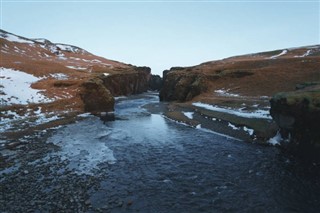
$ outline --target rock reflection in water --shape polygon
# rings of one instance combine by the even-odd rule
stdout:
[[[106,113],[101,113],[100,116],[99,115],[101,122],[102,120],[104,124],[105,123],[111,121],[115,121],[115,113],[113,112],[104,112]]]

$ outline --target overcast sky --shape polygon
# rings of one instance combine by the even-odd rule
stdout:
[[[150,66],[153,73],[162,74],[162,71],[173,66],[189,66],[212,60],[220,59],[231,56],[270,50],[316,44],[320,44],[320,5],[319,0],[309,1],[305,0],[299,1],[260,1],[256,0],[246,1],[157,1],[59,1],[49,0],[45,1],[9,0],[1,0],[1,28],[12,33],[32,38],[46,38],[56,43],[64,43],[79,46],[97,55],[131,64]]]

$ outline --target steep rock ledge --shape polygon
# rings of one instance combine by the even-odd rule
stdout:
[[[176,67],[178,68],[172,68],[168,71],[163,71],[163,86],[160,92],[159,96],[161,101],[179,101],[181,102],[190,100],[196,96],[207,90],[207,85],[205,80],[205,76],[200,74],[194,73],[185,73],[183,68]]]
[[[271,99],[271,108],[270,113],[280,128],[280,132],[283,139],[289,143],[281,143],[289,149],[300,155],[320,159],[320,131],[319,127],[320,119],[320,85],[309,84],[312,86],[297,91],[277,94]],[[300,84],[297,88],[301,88]]]
[[[163,81],[161,77],[158,75],[151,75],[149,82],[149,89],[153,91],[159,91],[161,90],[163,85]]]
[[[107,74],[101,74],[86,81],[81,85],[81,89],[80,96],[84,104],[84,111],[89,112],[96,114],[100,112],[108,112],[114,110],[114,96],[123,96],[145,92],[148,90],[151,69],[148,67],[132,67],[128,68],[118,68],[119,73],[115,74],[105,75]]]
[[[99,78],[103,81],[103,85],[110,91],[113,96],[124,96],[134,94],[138,94],[147,91],[151,74],[151,69],[148,67],[134,67],[130,68],[125,72],[119,72],[118,74],[114,74],[105,76],[106,75],[100,75]],[[125,69],[127,68],[122,68]]]

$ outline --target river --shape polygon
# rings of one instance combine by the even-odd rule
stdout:
[[[14,208],[6,202],[19,206],[20,211],[24,207],[32,212],[52,212],[58,210],[68,212],[224,212],[318,212],[320,208],[320,182],[318,165],[306,164],[287,155],[275,147],[252,144],[208,131],[189,127],[167,119],[159,113],[152,114],[140,106],[150,103],[158,104],[157,94],[146,93],[128,98],[118,98],[116,105],[116,120],[107,122],[93,116],[88,116],[77,122],[53,131],[46,139],[46,147],[49,151],[26,163],[24,169],[9,173],[1,180],[0,184],[6,184],[5,193],[9,193],[8,183],[18,188],[13,190],[16,195],[2,196],[2,211],[11,212]]]

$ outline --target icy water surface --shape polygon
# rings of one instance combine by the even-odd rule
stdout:
[[[53,162],[64,162],[59,164],[59,169],[55,173],[53,183],[68,183],[66,190],[80,190],[84,195],[83,200],[71,202],[60,201],[65,204],[64,208],[88,212],[166,212],[316,212],[320,210],[320,183],[319,172],[316,166],[302,164],[286,156],[278,149],[274,147],[266,147],[235,140],[197,129],[182,125],[166,119],[160,114],[152,114],[140,107],[147,103],[158,101],[156,94],[150,93],[129,98],[119,99],[116,106],[116,121],[110,122],[105,122],[96,117],[90,116],[83,120],[60,129],[47,139],[47,143],[60,147],[46,156],[48,163],[53,171],[56,167]],[[40,212],[46,211],[50,212],[62,207],[52,205],[39,208]],[[41,191],[44,195],[57,192],[50,190],[50,182],[45,185],[48,191]],[[59,195],[53,198],[59,200]],[[39,184],[41,189],[41,180]]]

